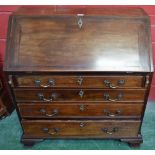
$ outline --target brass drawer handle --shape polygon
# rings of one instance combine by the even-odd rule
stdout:
[[[116,110],[116,112],[115,113],[111,113],[109,110],[105,109],[102,111],[108,116],[113,117],[118,116],[123,112],[120,110]]]
[[[35,85],[38,86],[45,88],[52,86],[56,85],[55,84],[55,81],[53,79],[49,79],[48,82],[48,84],[46,85],[42,85],[40,80],[35,80]]]
[[[107,128],[101,128],[102,131],[107,134],[111,135],[119,131],[119,128],[117,127],[113,127],[115,128],[111,128],[113,129],[109,131],[109,129]]]
[[[40,100],[48,102],[52,102],[53,101],[52,97],[49,99],[47,99],[45,98],[43,93],[38,93],[38,96]]]
[[[52,117],[58,114],[59,113],[58,109],[54,109],[52,114],[48,114],[45,109],[40,109],[40,112],[44,115],[50,117]]]
[[[109,94],[108,93],[104,93],[104,99],[108,101],[112,101],[113,102],[121,100],[123,98],[123,94],[121,93],[119,93],[116,99],[111,99]]]
[[[83,80],[83,78],[81,76],[77,78],[77,82],[80,86],[82,84]]]
[[[125,84],[125,80],[118,80],[117,84],[118,82],[118,86],[115,86],[108,80],[104,80],[104,82],[105,86],[113,89],[118,88],[119,88],[120,85],[121,86]]]
[[[49,128],[44,128],[42,129],[44,133],[47,133],[51,135],[55,135],[59,133],[60,132],[60,128],[55,127],[51,130],[53,131],[49,130]]]

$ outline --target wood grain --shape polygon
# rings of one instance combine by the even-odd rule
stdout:
[[[149,19],[144,14],[144,18],[113,18],[110,16],[104,16],[103,12],[104,14],[104,9],[97,10],[100,15],[94,16],[90,14],[82,17],[78,16],[73,13],[69,15],[59,16],[61,15],[45,16],[12,16],[9,21],[13,23],[9,35],[13,41],[9,42],[9,47],[12,49],[6,57],[4,68],[7,71],[43,71],[41,72],[76,71],[128,71],[147,72],[152,71],[152,65],[151,48],[149,45]],[[82,27],[79,28],[78,22],[82,20]],[[28,59],[30,63],[26,63]]]
[[[83,75],[81,76],[80,74],[76,76],[70,75],[62,76],[48,75],[44,75],[40,76],[38,75],[34,76],[32,75],[27,76],[21,75],[17,76],[13,76],[14,86],[17,87],[50,87],[57,88],[55,87],[68,88],[110,88],[110,85],[106,85],[105,82],[106,81],[110,82],[111,86],[118,88],[140,88],[144,87],[145,79],[145,77],[141,76],[130,76],[128,75],[120,76],[114,75],[116,76],[95,76],[97,75],[87,76]],[[51,85],[49,85],[49,80],[52,80],[54,83]],[[122,84],[119,83],[121,80],[125,82]],[[40,84],[36,84],[36,81],[40,81]]]
[[[52,99],[52,101],[81,101],[105,101],[105,102],[107,101],[104,96],[104,94],[108,94],[110,99],[113,99],[117,101],[118,98],[120,94],[121,96],[121,97],[119,101],[141,101],[143,102],[145,95],[145,89],[136,89],[138,90],[130,89],[126,90],[120,89],[115,90],[103,89],[54,89],[56,90],[50,89],[46,90],[40,89],[14,89],[14,91],[17,102],[24,102],[43,101],[39,96],[40,94],[43,95],[44,99]],[[81,98],[80,94],[83,94]]]
[[[139,9],[124,8],[120,9],[106,8],[91,8],[61,7],[49,8],[22,8],[9,17],[9,23],[4,71],[6,71],[9,77],[9,82],[16,107],[23,130],[22,142],[28,145],[32,145],[39,140],[50,138],[109,138],[120,139],[134,145],[139,145],[142,141],[141,132],[141,128],[153,74],[153,67],[150,26],[150,20],[147,14],[143,10]],[[124,81],[124,85],[118,85],[120,78]]]
[[[121,118],[125,117],[136,118],[134,117],[140,118],[141,115],[143,110],[143,104],[131,103],[126,104],[122,103],[76,103],[68,103],[62,102],[64,103],[55,103],[51,104],[43,103],[35,103],[30,104],[24,103],[19,103],[18,105],[20,113],[23,118],[69,118],[82,118],[91,117],[91,119],[95,117],[104,118],[108,117],[113,119],[121,117]],[[54,114],[53,115],[53,116],[50,115]]]
[[[138,134],[140,123],[139,121],[106,121],[100,120],[102,121],[95,121],[89,120],[91,121],[85,120],[86,121],[70,120],[65,121],[57,120],[47,121],[36,120],[38,121],[30,120],[23,120],[22,123],[22,125],[24,129],[24,136],[28,138],[31,137],[40,138],[65,137],[73,137],[84,136],[89,138],[90,137],[94,137],[105,138],[112,137],[110,138],[132,137],[136,137],[139,135]],[[114,128],[118,128],[118,131],[116,132],[112,132],[112,134],[109,134],[102,131],[103,128],[107,128],[110,133],[113,129]],[[56,127],[57,128],[59,129],[58,133],[56,133],[53,131]],[[80,128],[80,124],[82,124],[85,126],[81,127]],[[49,130],[47,131],[43,131],[45,128]],[[51,134],[47,133],[50,132]]]

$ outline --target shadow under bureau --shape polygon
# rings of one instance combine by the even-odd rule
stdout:
[[[13,98],[23,131],[21,142],[26,146],[31,146],[35,143],[45,139],[64,138],[86,139],[90,138],[105,139],[117,139],[128,143],[132,146],[138,146],[142,143],[141,128],[150,87],[153,71],[151,42],[150,37],[150,21],[148,16],[142,9],[136,8],[77,8],[57,7],[55,10],[49,7],[45,8],[32,8],[21,8],[10,16],[8,32],[7,46],[4,70],[6,72],[12,93]]]

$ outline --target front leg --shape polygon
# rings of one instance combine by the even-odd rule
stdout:
[[[136,148],[140,147],[140,144],[144,142],[143,141],[141,134],[139,134],[138,137],[134,138],[126,138],[120,139],[120,141],[125,142],[127,142],[128,143],[130,147]]]
[[[29,138],[25,138],[21,137],[21,141],[20,141],[24,146],[25,147],[30,148],[34,146],[35,144],[40,142],[44,140],[42,139]]]

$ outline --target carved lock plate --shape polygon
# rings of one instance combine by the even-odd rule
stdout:
[[[82,90],[80,90],[79,95],[82,99],[84,95],[84,91]]]
[[[80,105],[80,108],[79,108],[81,112],[85,110],[85,106],[84,105]]]
[[[77,14],[78,20],[77,18],[77,22],[79,29],[81,29],[83,25],[83,18],[84,14]]]
[[[83,79],[80,75],[77,79],[77,82],[80,86],[82,84],[83,80]]]

